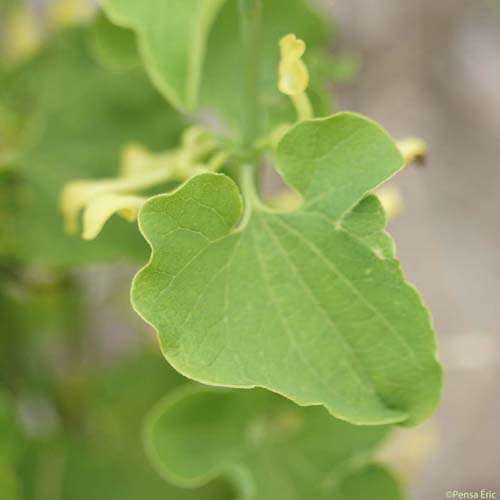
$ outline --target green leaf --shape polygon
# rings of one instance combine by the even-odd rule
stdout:
[[[364,461],[373,450],[387,435],[389,428],[355,426],[333,418],[322,408],[300,408],[284,398],[263,390],[245,391],[226,391],[188,386],[168,396],[155,407],[147,421],[145,429],[145,444],[151,460],[158,470],[168,481],[189,487],[206,483],[220,475],[233,483],[245,499],[272,500],[289,500],[309,498],[338,499],[339,483]]]
[[[141,65],[141,61],[139,56],[135,34],[132,30],[119,27],[109,21],[109,19],[103,13],[99,13],[96,18],[91,28],[89,35],[91,46],[97,59],[104,65],[112,70],[129,70],[137,67]]]
[[[156,0],[145,2],[138,2],[134,0],[104,0],[104,7],[111,20],[117,24],[135,30],[138,37],[143,60],[150,76],[157,87],[174,106],[182,110],[192,110],[196,104],[207,35],[214,19],[224,0]]]
[[[18,190],[18,208],[9,219],[16,223],[17,249],[14,255],[19,260],[29,260],[51,265],[72,265],[92,261],[127,259],[143,260],[147,250],[135,226],[115,217],[105,228],[101,236],[93,242],[82,241],[80,237],[65,235],[63,218],[60,207],[60,193],[66,182],[80,178],[113,177],[118,174],[121,150],[127,142],[139,142],[154,150],[163,150],[176,144],[183,122],[154,89],[141,69],[113,74],[95,62],[87,47],[88,29],[74,29],[62,33],[53,39],[37,58],[4,80],[0,97],[14,108],[16,103],[23,109],[29,106],[38,131],[37,138],[26,152],[17,160]]]
[[[242,92],[245,74],[242,59],[243,48],[241,39],[238,1],[211,1],[210,8],[205,7],[203,0],[140,3],[129,0],[107,0],[104,5],[112,21],[120,25],[135,29],[141,41],[143,59],[155,84],[172,103],[178,107],[192,109],[196,104],[194,94],[200,86],[200,108],[210,110],[233,129],[240,125],[243,107]],[[288,98],[279,92],[277,86],[279,55],[278,40],[287,33],[294,32],[307,42],[306,62],[311,62],[312,67],[310,95],[317,113],[324,114],[329,107],[330,100],[324,86],[324,68],[330,59],[327,54],[328,30],[324,18],[304,0],[287,0],[285,9],[282,2],[275,0],[262,3],[262,25],[260,41],[259,80],[261,99],[261,115],[262,134],[283,121],[295,121],[295,111]],[[191,27],[196,30],[196,22],[204,22],[203,30],[198,32],[198,37],[189,37]],[[196,68],[191,71],[197,78],[190,77],[189,64],[190,57],[195,60]],[[313,63],[319,56],[322,61],[322,68],[317,68]],[[192,97],[186,92],[191,81]],[[192,15],[197,8],[203,15]],[[201,48],[206,42],[206,55]],[[170,26],[175,18],[176,27]]]
[[[367,496],[374,499],[393,500],[404,500],[405,497],[401,489],[399,482],[393,474],[386,467],[376,464],[370,464],[343,480],[338,492],[339,496],[339,500],[366,500]]]
[[[288,97],[280,93],[277,86],[280,55],[278,43],[281,37],[289,33],[294,33],[306,42],[307,48],[305,61],[311,68],[311,86],[309,90],[316,113],[320,115],[331,110],[329,96],[324,87],[325,78],[319,77],[311,60],[321,54],[323,62],[328,61],[327,50],[330,33],[324,15],[311,8],[310,2],[303,0],[288,0],[284,2],[276,0],[262,1],[262,21],[260,41],[259,78],[261,133],[265,133],[282,121],[295,122],[295,111]],[[225,3],[218,16],[208,39],[201,91],[201,106],[212,111],[232,128],[239,126],[244,109],[241,92],[244,87],[245,68],[241,58],[244,51],[241,38],[238,1],[232,0]]]
[[[436,344],[429,314],[415,289],[405,281],[388,236],[383,233],[384,219],[382,208],[372,196],[358,204],[366,194],[404,167],[402,157],[387,133],[376,124],[355,114],[341,113],[329,118],[304,122],[289,130],[280,144],[275,158],[285,181],[305,198],[302,206],[292,213],[275,213],[258,204],[241,228],[242,202],[236,185],[224,175],[205,174],[193,178],[173,194],[156,196],[144,205],[139,218],[141,230],[153,249],[150,263],[136,276],[132,289],[132,301],[139,314],[156,328],[165,357],[179,372],[202,383],[250,388],[258,385],[284,395],[302,405],[324,405],[334,416],[359,424],[401,423],[413,426],[430,415],[439,400],[442,373],[436,359]]]

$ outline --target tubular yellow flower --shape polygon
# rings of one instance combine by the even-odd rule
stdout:
[[[87,240],[95,239],[102,229],[107,220],[114,214],[117,213],[130,222],[135,222],[138,212],[147,198],[130,195],[123,195],[108,193],[93,198],[84,211],[83,220],[83,233],[82,237]]]
[[[153,153],[146,149],[143,145],[136,143],[129,143],[123,148],[121,158],[121,175],[125,177],[129,177],[146,173],[163,166],[171,164],[173,159],[175,158],[175,151],[170,151],[163,153]]]
[[[218,146],[215,137],[209,132],[197,126],[186,129],[182,138],[180,147],[161,153],[155,153],[136,143],[129,143],[122,149],[120,176],[113,178],[75,180],[65,185],[61,195],[61,207],[65,220],[66,231],[71,234],[78,232],[78,216],[83,209],[83,239],[94,239],[98,234],[107,220],[116,213],[131,221],[135,220],[138,211],[144,202],[144,198],[133,194],[170,181],[182,181],[202,171],[209,170],[216,171],[224,165],[228,156],[226,152],[217,150]]]
[[[414,162],[423,162],[427,156],[428,150],[427,144],[421,139],[417,137],[408,137],[401,140],[397,141],[397,145],[404,159],[406,166]]]
[[[61,206],[65,219],[66,231],[71,234],[78,232],[78,216],[79,212],[95,199],[106,194],[126,194],[149,188],[167,181],[173,177],[171,169],[155,168],[143,174],[130,175],[126,177],[86,180],[77,180],[69,183],[64,187],[61,198]]]
[[[312,107],[306,93],[309,82],[309,73],[307,68],[302,59],[306,46],[303,40],[299,39],[293,34],[288,34],[280,40],[281,60],[279,66],[279,76],[278,87],[281,92],[291,98],[297,112],[299,119],[303,120],[312,118],[313,114]]]
[[[404,210],[404,201],[401,193],[399,189],[394,185],[390,184],[377,189],[374,193],[378,198],[381,204],[385,211],[387,220],[390,221],[398,217]]]
[[[281,60],[279,66],[279,79],[278,86],[280,91],[285,94],[291,96],[297,95],[306,91],[309,83],[309,74],[306,66],[301,59],[305,51],[306,46],[303,40],[299,39],[293,34],[288,34],[280,40]]]

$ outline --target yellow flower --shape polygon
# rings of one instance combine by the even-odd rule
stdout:
[[[123,195],[111,193],[107,193],[96,197],[90,200],[84,212],[83,223],[83,239],[92,240],[98,235],[106,222],[113,214],[117,213],[130,222],[134,222],[140,209],[146,200],[144,197],[129,195]]]
[[[428,151],[427,144],[421,139],[417,137],[407,137],[407,138],[397,141],[397,145],[399,150],[403,157],[406,165],[410,164],[414,162],[421,162],[425,161]]]
[[[309,82],[309,73],[307,68],[302,59],[306,46],[303,40],[299,39],[293,34],[289,34],[280,39],[279,43],[281,52],[281,60],[279,66],[279,75],[278,88],[284,94],[289,96],[295,107],[299,120],[305,120],[313,117],[313,110],[306,92]]]
[[[112,215],[117,214],[131,222],[135,220],[140,209],[148,198],[137,196],[136,193],[170,181],[182,181],[202,171],[209,170],[215,171],[221,168],[227,160],[227,154],[222,151],[217,151],[218,145],[213,135],[204,129],[197,127],[190,127],[184,132],[180,147],[161,153],[153,153],[138,143],[128,143],[122,150],[120,176],[112,178],[74,180],[66,184],[61,194],[60,204],[65,220],[66,231],[71,235],[79,231],[79,215],[83,210],[83,239],[94,239],[99,233],[106,222]]]
[[[307,68],[301,58],[305,52],[306,47],[304,41],[298,38],[293,34],[288,34],[280,40],[281,60],[279,66],[279,79],[278,86],[280,91],[285,94],[291,96],[297,95],[303,93],[307,89],[309,82],[309,73]]]
[[[122,162],[121,175],[115,178],[111,178],[74,180],[66,184],[61,195],[61,206],[65,219],[66,230],[70,235],[78,232],[78,218],[80,211],[84,209],[83,226],[83,236],[86,240],[95,238],[106,221],[116,212],[120,215],[130,221],[134,221],[140,207],[146,199],[133,195],[138,191],[144,190],[179,177],[176,161],[176,152],[154,154],[140,145],[132,143],[125,146],[122,153]]]

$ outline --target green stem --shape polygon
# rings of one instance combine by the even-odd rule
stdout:
[[[242,94],[243,108],[241,128],[242,132],[241,140],[243,156],[239,174],[240,184],[245,204],[243,217],[239,225],[240,230],[244,228],[250,219],[253,208],[258,205],[259,199],[256,190],[256,173],[257,155],[256,142],[259,135],[259,73],[261,4],[261,0],[239,0],[240,9],[241,31],[243,50],[244,76]]]
[[[244,229],[250,219],[254,207],[260,203],[260,201],[256,191],[256,170],[252,164],[245,164],[241,166],[240,177],[240,182],[244,203],[244,212],[238,227],[238,231]]]
[[[270,213],[279,213],[279,210],[276,210],[266,205],[259,196],[257,188],[258,182],[257,178],[259,173],[252,164],[244,164],[241,166],[240,177],[240,184],[244,201],[244,211],[243,216],[238,227],[238,231],[244,229],[251,217],[253,210]]]
[[[240,6],[241,32],[243,44],[244,56],[243,62],[244,66],[242,127],[242,144],[249,162],[255,154],[254,149],[254,145],[259,133],[259,94],[258,90],[259,76],[260,23],[261,17],[261,0],[240,0]]]

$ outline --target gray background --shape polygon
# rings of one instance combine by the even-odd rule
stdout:
[[[338,29],[336,49],[358,53],[362,62],[361,72],[351,85],[338,89],[340,108],[358,111],[379,121],[396,137],[411,134],[423,136],[431,148],[426,168],[409,168],[395,179],[404,196],[406,208],[402,216],[389,225],[407,276],[420,289],[433,313],[439,337],[446,378],[443,402],[431,430],[437,437],[418,473],[413,474],[414,499],[444,499],[446,490],[496,490],[500,499],[500,350],[500,237],[499,224],[500,200],[500,14],[497,4],[483,0],[338,0],[323,3],[334,13]]]

